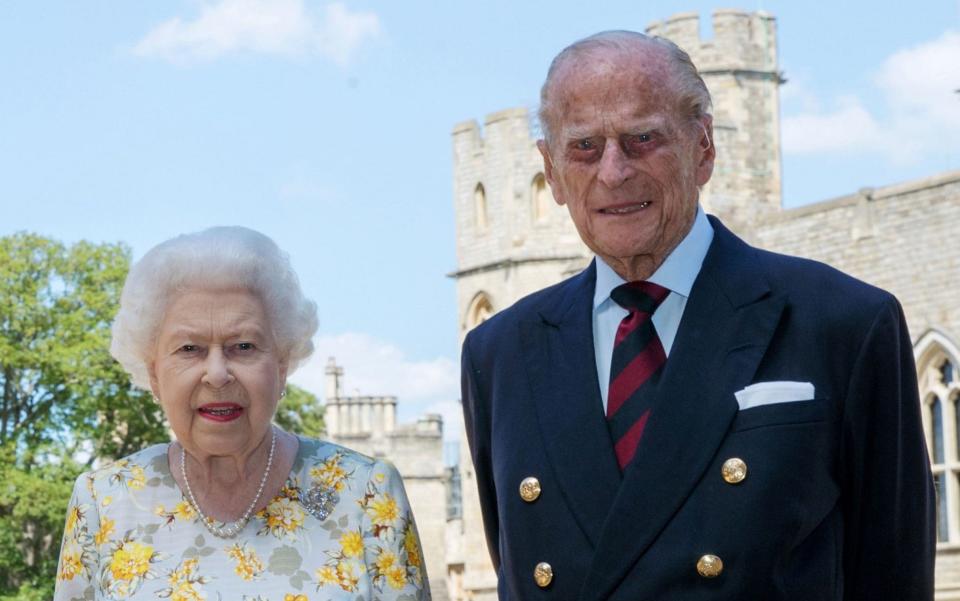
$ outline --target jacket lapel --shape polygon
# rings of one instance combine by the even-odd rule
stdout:
[[[588,539],[595,545],[621,482],[621,477],[606,424],[599,392],[592,332],[592,302],[595,278],[595,264],[565,284],[557,302],[542,309],[537,319],[521,324],[521,338],[542,438],[556,479],[567,502]]]
[[[738,410],[734,392],[746,386],[751,380],[781,317],[785,298],[772,295],[762,275],[750,266],[751,249],[713,219],[714,239],[690,295],[661,383],[656,401],[634,459],[625,471],[623,481],[603,527],[590,570],[580,596],[580,600],[607,599],[681,506],[704,475]]]

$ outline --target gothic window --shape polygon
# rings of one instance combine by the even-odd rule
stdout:
[[[552,203],[552,197],[544,176],[542,173],[538,173],[534,178],[531,185],[531,198],[534,223],[541,223],[546,222],[550,214]]]
[[[474,201],[475,223],[478,232],[482,233],[486,232],[488,225],[488,221],[487,204],[485,190],[482,183],[478,183],[474,191]]]
[[[485,293],[481,292],[475,296],[467,310],[465,324],[467,332],[468,331],[479,325],[488,319],[494,312],[492,304]]]
[[[921,398],[923,405],[922,415],[936,491],[937,525],[937,539],[939,544],[960,545],[960,404],[960,383],[957,379],[958,350],[955,344],[939,332],[933,331],[921,338],[915,349]]]

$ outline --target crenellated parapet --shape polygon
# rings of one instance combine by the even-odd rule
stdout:
[[[690,12],[678,14],[661,21],[650,24],[646,29],[647,34],[668,38],[688,52],[702,73],[735,70],[776,75],[778,67],[775,18],[767,12],[749,12],[731,9],[722,9],[714,12],[711,19],[712,37],[707,38],[701,37],[701,20],[699,14]]]

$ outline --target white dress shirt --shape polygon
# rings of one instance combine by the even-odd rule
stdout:
[[[702,208],[698,207],[696,218],[690,231],[648,280],[669,289],[670,293],[657,309],[652,317],[653,324],[667,356],[669,356],[691,289],[712,241],[714,232]],[[606,412],[612,355],[616,332],[620,323],[629,313],[610,298],[611,291],[625,282],[611,267],[598,257],[596,261],[596,280],[593,307],[593,337],[601,397]]]

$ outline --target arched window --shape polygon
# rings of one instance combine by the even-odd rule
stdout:
[[[487,204],[485,190],[482,183],[478,183],[474,191],[474,200],[475,224],[478,232],[482,233],[486,231],[488,227],[488,223]]]
[[[960,405],[960,383],[957,379],[958,347],[947,337],[938,331],[930,331],[921,338],[914,349],[921,397],[923,404],[923,421],[937,496],[937,540],[942,543],[960,543]]]
[[[544,176],[542,173],[538,173],[534,178],[531,184],[531,198],[533,219],[535,223],[541,223],[547,220],[550,214],[552,203],[552,196]]]
[[[483,292],[479,292],[471,302],[467,310],[465,321],[465,329],[468,331],[479,325],[488,319],[494,312],[492,304],[487,295]]]

